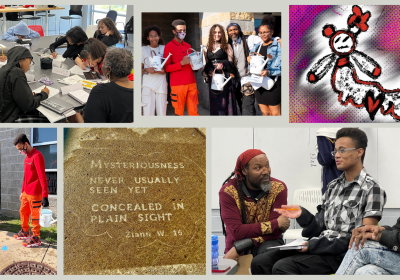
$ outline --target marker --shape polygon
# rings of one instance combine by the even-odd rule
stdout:
[[[286,209],[282,208],[275,208],[274,211],[280,210],[295,211],[296,211],[301,209],[294,208],[290,208]]]

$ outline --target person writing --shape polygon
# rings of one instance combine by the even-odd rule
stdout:
[[[192,116],[198,116],[198,112],[197,108],[198,102],[198,91],[194,74],[190,64],[190,59],[186,52],[192,47],[187,43],[183,41],[186,35],[186,22],[180,19],[172,21],[172,32],[174,36],[173,40],[166,45],[164,49],[164,58],[168,57],[169,53],[172,54],[166,62],[164,66],[165,72],[170,73],[171,101],[176,115],[183,116],[185,104],[189,115]]]
[[[227,43],[227,41],[224,29],[221,25],[215,24],[210,29],[208,42],[204,53],[206,64],[204,71],[209,75],[208,81],[210,101],[210,115],[237,115],[237,107],[235,95],[235,89],[234,84],[231,79],[224,87],[222,91],[216,91],[211,88],[214,73],[217,74],[223,74],[227,80],[230,77],[235,78],[235,73],[236,71],[233,65],[233,51],[231,45]]]
[[[235,169],[225,182],[219,192],[220,206],[220,210],[223,232],[225,236],[225,254],[224,258],[233,259],[237,259],[240,254],[249,252],[254,256],[264,253],[268,247],[279,246],[284,244],[282,237],[282,233],[286,231],[290,225],[290,220],[272,210],[287,203],[287,187],[283,182],[271,177],[271,170],[270,163],[265,153],[257,149],[251,149],[244,152],[238,157]],[[231,179],[234,174],[236,176]]]
[[[102,74],[103,76],[102,67],[105,55],[107,51],[107,46],[100,41],[94,38],[90,38],[86,42],[79,58],[82,58],[85,64],[86,65],[90,67],[92,71],[98,72],[101,76]]]
[[[18,240],[23,240],[22,245],[28,248],[37,247],[41,245],[40,234],[40,225],[39,220],[41,208],[49,206],[48,195],[48,190],[47,179],[45,171],[45,161],[42,153],[31,146],[26,134],[18,134],[12,143],[21,154],[26,156],[24,162],[24,176],[22,188],[20,196],[21,206],[20,208],[21,230],[13,237]],[[29,227],[29,221],[31,217],[32,231],[32,236],[30,236]]]
[[[111,19],[107,17],[102,19],[101,19],[98,24],[98,29],[94,34],[93,38],[95,38],[99,40],[107,46],[109,47],[115,45],[119,42],[122,42],[122,37],[120,33],[116,27],[112,19]]]
[[[85,31],[79,26],[76,26],[67,31],[66,36],[62,37],[55,42],[50,45],[49,48],[52,54],[53,58],[56,58],[58,55],[55,49],[62,44],[67,43],[67,50],[63,53],[62,57],[66,58],[70,58],[74,60],[77,65],[83,69],[86,69],[86,65],[84,63],[79,57],[79,55],[82,51],[85,43],[88,39]]]
[[[299,250],[285,250],[273,249],[254,258],[251,265],[252,274],[264,274],[319,275],[336,273],[348,249],[351,234],[353,229],[362,225],[376,225],[382,216],[383,207],[386,203],[386,194],[374,178],[369,175],[363,165],[368,140],[365,132],[357,128],[341,128],[336,134],[335,150],[331,153],[335,158],[337,168],[345,172],[337,178],[330,182],[325,193],[322,197],[322,204],[318,206],[318,213],[314,215],[300,205],[282,205],[281,209],[275,210],[280,214],[288,218],[295,219],[299,225],[303,227],[302,236],[310,239],[303,243],[304,248]]]
[[[8,29],[2,36],[2,40],[15,41],[18,39],[24,39],[39,38],[40,34],[37,32],[30,29],[29,28],[25,22],[21,21],[15,26],[13,26]]]
[[[97,85],[92,89],[84,111],[84,122],[99,123],[127,123],[133,122],[133,81],[129,81],[128,76],[133,68],[133,63],[132,54],[129,50],[122,48],[109,48],[103,62],[103,73],[111,82]]]
[[[44,88],[38,93],[33,93],[27,82],[25,73],[29,70],[31,65],[33,66],[32,55],[27,48],[20,46],[12,47],[8,52],[8,57],[7,64],[0,68],[0,114],[1,122],[14,122],[25,112],[34,111],[40,105],[40,101],[44,100],[48,98],[49,90],[48,88]]]
[[[156,111],[157,116],[165,116],[168,102],[167,99],[167,85],[165,70],[157,71],[149,65],[149,59],[151,58],[152,54],[160,57],[164,57],[164,41],[161,37],[161,29],[157,26],[150,26],[145,29],[142,39],[142,75],[143,73],[142,82],[142,100],[143,116],[154,116]]]

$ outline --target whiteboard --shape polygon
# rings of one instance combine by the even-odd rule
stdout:
[[[288,188],[288,203],[291,204],[295,189],[314,188],[321,188],[321,172],[322,168],[317,161],[315,146],[317,141],[316,133],[319,128],[251,128],[242,129],[234,128],[213,128],[212,133],[212,209],[219,209],[219,200],[218,193],[223,182],[234,169],[237,157],[246,150],[253,147],[265,152],[270,162],[271,170],[271,176],[284,182]],[[388,199],[385,208],[399,208],[400,204],[396,200],[396,196],[400,198],[400,187],[396,183],[398,178],[396,168],[395,155],[400,155],[400,146],[396,142],[400,135],[400,129],[380,128],[361,128],[369,136],[364,165],[370,175],[375,178],[386,192]]]

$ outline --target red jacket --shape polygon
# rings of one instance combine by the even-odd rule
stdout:
[[[244,196],[246,203],[246,208],[247,220],[246,224],[243,223],[239,209],[240,202],[239,201],[237,179],[235,178],[228,181],[221,189],[219,193],[221,212],[221,216],[224,222],[226,228],[225,249],[226,254],[232,247],[234,242],[240,240],[247,238],[252,238],[257,247],[264,241],[277,239],[282,236],[282,232],[279,228],[277,219],[280,215],[272,209],[279,208],[283,205],[287,205],[287,187],[283,182],[271,177],[271,183],[272,187],[268,194],[256,201],[250,197]]]
[[[170,86],[189,85],[187,84],[197,83],[192,69],[190,63],[182,66],[180,62],[181,62],[184,56],[187,56],[187,50],[191,48],[190,44],[183,41],[179,43],[174,39],[166,45],[164,49],[164,58],[168,57],[169,53],[172,54],[165,64],[164,67],[165,71],[170,73]]]
[[[23,182],[22,189],[21,193],[25,192],[28,195],[42,195],[42,197],[48,197],[48,189],[47,178],[45,172],[45,162],[42,153],[37,150],[34,147],[31,152],[26,156],[24,163],[24,177]]]

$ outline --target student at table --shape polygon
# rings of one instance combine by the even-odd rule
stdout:
[[[85,43],[88,39],[85,31],[79,26],[76,26],[67,31],[66,36],[62,37],[58,40],[50,45],[49,48],[52,53],[53,58],[56,58],[58,54],[55,50],[57,47],[67,42],[67,49],[62,56],[62,57],[66,58],[70,58],[74,60],[77,65],[83,69],[86,69],[86,65],[83,62],[79,57],[79,55],[83,49]]]
[[[103,75],[102,68],[104,57],[107,51],[107,47],[105,44],[98,40],[94,38],[90,38],[85,44],[81,54],[81,58],[84,60],[86,65],[90,67],[92,71],[96,71],[97,72],[101,75]]]
[[[97,123],[124,123],[133,122],[133,81],[129,81],[128,76],[131,72],[133,65],[132,53],[128,50],[123,48],[109,48],[103,63],[103,73],[110,81],[110,83],[99,84],[92,89],[84,111],[84,122]]]
[[[39,33],[28,28],[27,24],[25,22],[21,21],[15,26],[10,27],[2,36],[2,40],[5,40],[14,41],[18,39],[27,39],[36,38],[40,37]]]
[[[40,105],[40,101],[47,99],[49,92],[48,88],[44,88],[40,93],[33,93],[28,84],[25,74],[33,64],[32,55],[27,48],[20,46],[16,46],[9,50],[7,64],[0,68],[0,116],[1,122],[14,122],[25,112],[35,111],[36,108]]]
[[[115,45],[119,42],[122,42],[122,37],[120,33],[117,29],[114,23],[110,18],[106,17],[106,18],[101,19],[98,24],[98,30],[95,32],[93,37],[99,40],[107,46],[109,47]]]

